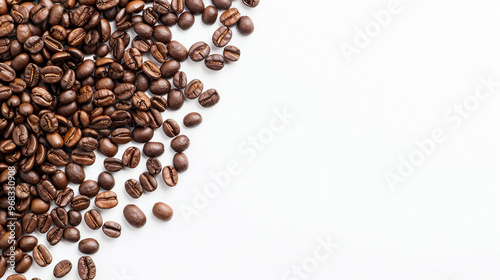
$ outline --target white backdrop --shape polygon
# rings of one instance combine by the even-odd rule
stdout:
[[[202,64],[190,62],[182,65],[189,79],[200,78],[207,88],[218,88],[222,101],[213,108],[203,109],[194,101],[187,102],[181,110],[163,114],[180,121],[190,111],[200,111],[205,119],[200,127],[182,130],[191,138],[191,146],[187,151],[191,166],[174,189],[162,184],[157,191],[135,200],[127,196],[123,188],[123,181],[144,171],[144,156],[140,168],[118,172],[116,191],[120,196],[119,207],[103,213],[104,219],[120,222],[124,228],[121,238],[112,241],[100,231],[92,232],[81,224],[82,236],[98,238],[101,250],[93,257],[99,267],[97,279],[120,280],[158,279],[198,280],[203,279],[252,279],[435,280],[498,279],[500,275],[500,216],[500,96],[500,10],[498,1],[412,1],[262,0],[257,9],[248,9],[236,0],[234,5],[253,18],[256,27],[253,36],[243,37],[236,32],[232,42],[243,50],[241,60],[216,73],[206,70]],[[31,269],[28,276],[51,279],[53,265],[66,257],[76,265],[68,279],[76,279],[77,245],[64,242],[51,249],[55,262],[47,269]],[[197,16],[195,25],[188,33],[172,27],[174,38],[187,46],[201,40],[209,41],[216,26],[206,27]],[[149,221],[143,229],[136,230],[126,224],[121,211],[127,203],[137,203],[146,213]],[[175,209],[174,219],[167,223],[159,222],[151,214],[152,204],[163,200]],[[86,169],[88,179],[95,179],[102,165]],[[164,164],[171,163],[171,150],[161,157]],[[155,140],[168,142],[162,133],[156,133]]]

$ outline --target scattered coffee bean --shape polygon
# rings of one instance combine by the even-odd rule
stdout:
[[[83,239],[79,242],[78,247],[79,251],[84,254],[95,254],[99,249],[99,245],[98,241],[92,238],[85,238],[87,239]]]
[[[72,265],[70,261],[68,260],[62,260],[64,261],[60,261],[54,268],[53,273],[54,277],[59,278],[61,278],[68,274],[71,270],[72,269]]]
[[[173,211],[172,208],[168,205],[162,202],[157,202],[153,207],[153,215],[160,220],[165,221],[170,221],[173,215]]]
[[[133,204],[130,204],[124,207],[123,213],[125,218],[130,225],[136,228],[138,228],[143,227],[146,223],[147,220],[145,215],[141,209],[137,206]]]
[[[198,126],[202,121],[202,117],[199,113],[195,112],[193,112],[186,115],[183,120],[184,125],[189,128]]]
[[[103,228],[103,232],[108,236],[114,238],[118,238],[121,234],[121,228],[120,224],[110,221],[106,221],[108,222],[105,222],[102,228]]]

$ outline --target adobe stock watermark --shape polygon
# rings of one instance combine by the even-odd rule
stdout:
[[[238,157],[230,160],[226,163],[225,167],[217,171],[209,173],[211,180],[203,186],[193,189],[193,195],[192,200],[188,203],[182,203],[180,206],[180,211],[185,222],[190,225],[192,217],[199,215],[201,211],[207,208],[211,200],[217,197],[223,189],[227,188],[230,184],[232,179],[243,171],[245,163],[249,163],[255,160],[258,156],[270,143],[274,141],[276,137],[279,133],[283,132],[296,116],[292,114],[285,107],[280,110],[274,108],[273,114],[268,123],[256,133],[248,137],[236,146]]]
[[[354,55],[361,54],[362,50],[369,46],[374,39],[381,34],[384,29],[389,26],[395,16],[401,13],[403,9],[403,6],[400,0],[390,0],[384,9],[377,11],[371,11],[370,14],[373,19],[365,23],[363,27],[354,27],[354,36],[351,44],[343,41],[340,44],[340,48],[344,56],[348,63],[351,63]]]
[[[493,75],[491,74],[487,77],[478,77],[479,82],[475,88],[474,92],[465,97],[460,103],[456,103],[443,113],[443,121],[445,125],[434,129],[428,134],[429,136],[423,139],[418,139],[414,141],[414,149],[405,156],[401,155],[398,158],[398,167],[393,171],[387,171],[384,176],[389,187],[394,191],[398,184],[402,183],[414,173],[418,167],[423,165],[436,151],[439,146],[446,142],[449,137],[449,133],[454,130],[458,130],[463,125],[464,121],[471,117],[473,113],[479,109],[481,104],[495,94],[500,86],[500,79],[497,81],[493,80]]]
[[[317,246],[313,249],[311,254],[305,258],[298,264],[292,265],[288,270],[284,272],[281,278],[283,280],[302,280],[310,278],[319,268],[320,264],[330,259],[336,250],[336,249],[340,247],[338,243],[334,241],[329,237],[325,238],[317,238]]]

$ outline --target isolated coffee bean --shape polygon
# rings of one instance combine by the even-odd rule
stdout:
[[[216,54],[211,54],[213,55],[209,55],[205,60],[205,63],[206,67],[212,70],[216,70],[216,71],[220,70],[224,67],[225,63],[224,58],[222,55]]]
[[[188,56],[188,52],[186,48],[180,43],[177,41],[170,41],[167,45],[168,54],[173,58],[181,62],[186,60]]]
[[[185,151],[190,145],[190,140],[187,136],[183,135],[179,135],[172,140],[170,144],[171,148],[178,153]]]
[[[93,180],[86,180],[80,184],[79,189],[80,194],[84,195],[88,197],[92,197],[96,196],[99,192],[99,186],[97,182]]]
[[[75,227],[79,225],[81,223],[82,217],[79,211],[74,210],[70,210],[69,212],[68,210],[68,220],[69,224]]]
[[[77,211],[81,211],[87,209],[90,205],[90,198],[84,195],[78,195],[74,197],[71,204],[72,209],[76,210]]]
[[[117,194],[112,191],[107,191],[101,193],[96,196],[95,201],[95,205],[100,208],[103,209],[109,209],[115,207],[118,203]]]
[[[133,204],[130,204],[124,207],[123,213],[125,218],[130,225],[136,228],[140,228],[144,226],[146,224],[147,220],[145,215],[143,211],[137,206]]]
[[[180,128],[176,121],[172,119],[167,119],[163,124],[163,130],[166,135],[171,138],[175,137],[176,136],[180,133]]]
[[[159,174],[162,170],[162,165],[159,159],[154,157],[147,159],[146,165],[147,169],[150,174],[155,175]]]
[[[187,156],[183,153],[178,153],[174,155],[173,161],[173,165],[178,172],[183,172],[187,170],[189,166],[189,162]]]
[[[237,28],[239,32],[243,35],[249,35],[253,33],[254,29],[254,24],[252,20],[249,16],[242,16],[238,22],[237,24]]]
[[[189,12],[184,12],[179,16],[178,25],[180,29],[185,30],[186,30],[190,28],[194,25],[195,22],[195,18],[193,14]]]
[[[173,110],[173,111],[178,110],[183,106],[184,102],[184,96],[181,90],[173,89],[168,93],[167,99],[168,107],[168,109]]]
[[[164,152],[164,144],[160,142],[148,142],[144,145],[143,149],[143,153],[148,157],[157,157],[161,156]]]
[[[199,113],[195,112],[193,112],[188,114],[184,117],[183,122],[186,127],[195,127],[202,123],[202,117]]]
[[[214,33],[212,37],[212,41],[215,46],[219,47],[223,47],[227,45],[230,41],[232,38],[232,33],[231,29],[226,26],[221,26],[221,27],[217,29]]]
[[[112,238],[118,238],[121,234],[121,225],[115,222],[109,221],[107,221],[103,226],[103,232],[108,236]]]
[[[27,271],[28,271],[32,264],[33,260],[31,256],[27,254],[23,254],[20,260],[16,263],[15,267],[15,271],[18,273],[24,273]]]
[[[69,163],[66,165],[65,172],[67,177],[70,182],[77,184],[79,184],[83,182],[85,178],[85,173],[83,169],[80,165],[73,163]]]
[[[192,45],[190,49],[189,50],[189,57],[194,61],[201,61],[205,59],[210,53],[210,49],[209,45],[204,42],[200,41]],[[219,36],[223,34],[217,34],[217,40],[219,40]],[[231,31],[228,31],[224,36],[225,36]]]
[[[99,229],[102,226],[103,222],[102,218],[100,214],[97,210],[93,209],[85,213],[84,218],[85,222],[90,229],[95,230]]]
[[[79,241],[81,236],[80,237],[80,232],[77,228],[73,227],[68,227],[63,230],[63,239],[70,242],[75,243]]]
[[[61,207],[56,207],[58,208],[54,208],[51,212],[52,219],[55,225],[59,227],[60,228],[65,228],[68,224],[68,217],[67,213],[65,209]]]
[[[230,61],[238,61],[240,57],[241,52],[240,49],[234,46],[229,45],[224,48],[223,54],[224,58]]]
[[[173,215],[173,209],[168,205],[164,203],[160,202],[158,202],[153,206],[153,210],[152,211],[154,216],[160,220],[165,221],[170,221]]]
[[[60,241],[62,238],[63,233],[63,229],[57,226],[54,226],[56,227],[52,227],[48,232],[47,231],[46,238],[49,244],[53,246],[60,242]]]
[[[162,173],[162,177],[164,181],[168,186],[173,187],[178,183],[178,175],[177,171],[174,167],[169,165],[164,167]]]
[[[133,198],[138,198],[142,195],[143,191],[143,189],[141,185],[137,180],[133,179],[128,179],[125,183],[125,189],[127,193],[128,194]]]
[[[204,10],[202,14],[202,22],[207,25],[212,25],[217,21],[218,15],[218,9],[213,6],[207,6]]]
[[[118,146],[111,141],[110,139],[105,137],[106,138],[101,138],[98,142],[98,149],[100,153],[107,157],[112,157],[116,155],[118,151]],[[128,136],[129,138],[131,137],[129,136]]]
[[[139,177],[139,182],[142,187],[145,191],[152,192],[156,190],[158,185],[157,181],[154,175],[153,175],[148,172],[143,172]]]
[[[123,164],[122,160],[115,158],[106,158],[104,161],[104,166],[106,170],[112,172],[116,172],[122,169],[124,165]]]
[[[61,278],[67,275],[72,269],[72,265],[70,261],[68,260],[62,260],[64,261],[60,261],[54,268],[53,273],[54,277],[59,278]]]
[[[99,245],[98,241],[92,238],[85,238],[87,239],[83,239],[79,242],[78,247],[79,251],[84,254],[93,254],[97,252],[98,252],[100,246]]]
[[[189,99],[194,99],[198,97],[203,91],[204,86],[202,82],[200,80],[196,79],[194,79],[187,85],[184,91],[185,96]]]
[[[78,273],[81,279],[86,280],[91,280],[95,278],[96,274],[96,266],[92,258],[88,256],[83,256],[79,259],[78,264]]]
[[[225,26],[231,26],[235,24],[240,20],[241,16],[240,12],[235,8],[230,8],[221,14],[220,18],[220,22]]]
[[[217,8],[222,10],[226,10],[230,9],[232,4],[232,0],[212,0],[212,2]]]

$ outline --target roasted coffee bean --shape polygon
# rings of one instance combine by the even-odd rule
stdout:
[[[32,54],[36,54],[40,52],[43,49],[44,45],[44,40],[39,36],[31,36],[25,41],[24,45],[24,49]]]
[[[137,206],[133,204],[130,204],[124,207],[123,213],[125,218],[130,225],[136,228],[140,228],[144,226],[146,224],[147,220],[147,219],[143,211]]]
[[[56,227],[52,227],[48,232],[47,231],[46,238],[49,244],[53,246],[60,242],[61,238],[62,240],[63,229],[57,226]]]
[[[153,210],[152,211],[154,216],[160,220],[165,221],[170,221],[173,215],[173,209],[168,205],[162,202],[158,202],[153,206]]]
[[[5,82],[9,82],[13,81],[16,77],[16,74],[14,69],[8,65],[4,63],[0,63],[0,80]],[[1,28],[3,27],[0,27],[0,31],[1,33]],[[39,105],[43,106],[40,104],[39,104]],[[1,19],[1,15],[0,17]]]
[[[90,205],[90,198],[84,195],[78,195],[73,198],[71,205],[72,209],[76,210],[77,211],[81,211],[87,209]]]
[[[10,276],[5,279],[7,280],[25,280],[27,279],[24,275],[20,274],[14,274],[10,275]]]
[[[143,60],[141,52],[136,48],[130,48],[125,51],[124,56],[125,65],[130,69],[133,70],[140,70],[143,64]],[[119,99],[122,100],[124,99]]]
[[[198,99],[199,102],[202,107],[211,107],[218,103],[220,99],[220,97],[218,93],[215,89],[209,89],[200,95]]]
[[[175,153],[173,160],[173,164],[175,168],[178,172],[183,172],[187,170],[189,166],[189,162],[187,156],[183,153],[177,153],[176,155]]]
[[[149,24],[147,25],[153,26],[157,23],[159,19],[159,14],[151,7],[147,7],[149,8],[144,9],[142,14],[144,23]]]
[[[52,224],[52,217],[47,213],[43,213],[45,214],[41,214],[38,219],[38,224],[37,228],[40,233],[46,233],[50,228]]]
[[[93,180],[86,180],[80,184],[79,189],[80,194],[84,195],[88,197],[92,197],[96,196],[99,192],[99,186],[97,182]]]
[[[161,73],[162,73],[159,67],[151,61],[148,60],[144,62],[141,69],[149,78],[153,79],[157,79],[161,77]]]
[[[194,15],[192,13],[188,12],[184,12],[179,16],[178,25],[180,29],[185,30],[189,29],[190,28],[194,25],[195,19]]]
[[[186,150],[190,145],[190,140],[187,136],[183,135],[179,135],[172,140],[170,144],[171,147],[175,152],[180,153]]]
[[[79,211],[74,210],[70,210],[69,212],[68,210],[68,220],[69,224],[75,227],[79,225],[81,223],[82,217]]]
[[[77,147],[82,150],[87,152],[91,152],[97,149],[98,147],[98,142],[95,138],[91,137],[82,137],[79,141]]]
[[[162,96],[156,95],[151,98],[151,106],[152,108],[157,110],[160,112],[164,112],[167,108],[167,100]]]
[[[125,183],[125,189],[128,194],[133,198],[138,198],[142,195],[143,191],[143,189],[141,185],[137,180],[133,179],[128,179]]]
[[[143,189],[149,192],[152,192],[156,190],[158,185],[157,181],[154,175],[153,175],[148,172],[143,172],[139,177],[139,182]]]
[[[213,6],[208,6],[203,10],[202,17],[202,22],[207,25],[213,25],[216,21],[218,17],[218,9]]]
[[[260,0],[242,0],[245,5],[249,7],[255,7],[259,4]]]
[[[68,217],[67,213],[65,209],[61,207],[56,207],[58,208],[54,208],[51,212],[52,219],[55,225],[61,228],[65,228],[68,224]]]
[[[98,2],[97,0],[96,7],[97,9],[102,11],[111,9],[118,5],[119,1],[120,0],[99,0]]]
[[[242,16],[238,22],[237,24],[237,28],[239,32],[243,35],[249,35],[253,33],[254,29],[254,24],[252,20],[249,16]]]
[[[140,37],[144,39],[148,39],[152,38],[153,34],[153,27],[148,24],[139,22],[141,23],[136,23],[134,26],[134,30],[137,34]]]
[[[114,187],[115,183],[115,179],[114,178],[109,172],[104,171],[100,173],[98,177],[98,185],[105,190],[110,190]]]
[[[185,5],[184,0],[173,0],[171,1],[171,5],[170,7],[173,12],[177,14],[178,14],[182,13],[185,7]]]
[[[194,99],[201,95],[201,94],[203,91],[204,86],[202,82],[200,80],[196,79],[194,79],[187,85],[184,91],[186,98],[190,99]]]
[[[192,45],[190,49],[189,50],[189,54],[190,58],[194,61],[201,61],[205,59],[210,53],[210,47],[204,42],[200,41]]]
[[[164,167],[162,173],[162,177],[164,181],[168,186],[173,187],[178,183],[178,175],[177,171],[174,167],[169,165]]]
[[[125,9],[128,14],[137,13],[143,10],[143,9],[145,5],[145,1],[135,0],[130,2],[126,5]]]
[[[184,117],[183,122],[186,127],[195,127],[202,123],[202,117],[199,113],[195,112],[193,112],[188,114]]]
[[[240,49],[237,47],[229,45],[224,48],[223,54],[224,58],[230,61],[238,61],[240,57]]]
[[[85,178],[85,172],[81,166],[77,164],[73,163],[68,163],[65,169],[65,173],[69,181],[76,184],[79,184],[83,182]]]
[[[170,29],[166,26],[162,25],[158,25],[154,27],[153,32],[153,38],[159,42],[166,44],[171,41],[172,37],[172,33]]]
[[[223,47],[227,45],[230,41],[232,38],[232,33],[231,29],[226,26],[221,26],[221,27],[217,29],[214,33],[212,37],[212,41],[215,46],[219,47]]]
[[[23,254],[21,258],[17,263],[15,266],[15,271],[18,273],[25,273],[31,267],[32,263],[33,260],[31,256],[27,254]]]
[[[141,91],[137,91],[132,97],[131,100],[133,104],[137,109],[142,111],[146,111],[151,107],[151,103],[150,99],[145,93]]]
[[[117,194],[112,191],[107,191],[101,193],[96,196],[95,201],[95,205],[100,208],[103,209],[107,209],[114,208],[118,203]]]
[[[167,0],[154,0],[153,3],[153,9],[158,13],[163,15],[168,13],[170,9],[170,2]]]
[[[72,151],[71,157],[72,161],[76,164],[83,165],[92,165],[95,161],[96,157],[94,153],[95,152],[88,152],[80,149],[76,149]]]
[[[148,127],[135,127],[133,131],[132,132],[132,139],[136,142],[141,143],[145,143],[151,140],[154,134],[154,132],[152,128]]]
[[[159,79],[154,80],[151,82],[150,89],[151,93],[157,95],[164,95],[168,93],[171,89],[171,85],[169,81],[163,78],[159,78]],[[151,106],[153,106],[153,99],[151,99]],[[154,108],[157,109],[159,108]]]
[[[173,80],[174,85],[179,89],[184,89],[187,85],[187,76],[183,71],[179,71],[174,75]]]
[[[167,47],[164,43],[160,42],[156,42],[156,43],[152,45],[150,50],[151,54],[155,60],[159,62],[159,63],[163,63],[167,61],[168,56],[168,52]]]
[[[99,251],[99,245],[98,241],[92,238],[85,238],[87,239],[83,239],[79,242],[78,247],[79,251],[84,254],[93,254]]]
[[[235,24],[240,20],[241,16],[240,12],[235,8],[230,8],[221,14],[220,18],[220,22],[225,26],[231,26]]]
[[[33,250],[33,258],[36,263],[41,267],[45,267],[52,263],[52,256],[49,250],[42,244],[38,244]]]
[[[173,58],[176,60],[181,61],[181,62],[186,60],[188,56],[188,52],[186,48],[180,43],[176,41],[170,41],[167,45],[168,54]]]
[[[35,231],[38,223],[38,217],[36,214],[32,213],[27,213],[29,214],[25,214],[22,220],[23,231],[29,234]]]
[[[159,159],[154,157],[148,159],[146,165],[147,169],[150,174],[155,175],[159,174],[162,170],[162,165]]]
[[[209,55],[205,60],[205,66],[210,69],[212,70],[216,70],[216,71],[220,70],[224,67],[225,63],[224,58],[222,55],[216,54],[211,54],[213,55]]]
[[[57,195],[57,191],[54,185],[48,180],[43,180],[37,187],[37,192],[41,199],[46,202],[50,202],[54,200],[55,199]]]
[[[72,265],[70,261],[68,260],[64,260],[60,262],[54,267],[53,273],[54,277],[59,278],[61,278],[67,275],[72,269]]]
[[[164,152],[164,144],[160,142],[149,142],[145,144],[143,148],[144,155],[145,155],[148,157],[157,157],[161,156]]]
[[[65,207],[70,204],[74,197],[74,194],[73,189],[69,188],[65,188],[59,192],[55,200],[55,204],[61,207]]]
[[[103,222],[102,218],[100,214],[97,210],[93,209],[85,213],[84,218],[85,222],[90,229],[95,230],[99,229],[102,226]]]
[[[96,266],[92,258],[88,256],[83,256],[79,259],[78,264],[78,273],[81,279],[84,280],[91,280],[95,278],[96,274]]]
[[[98,142],[98,151],[102,154],[107,157],[112,157],[116,155],[118,151],[118,147],[110,138],[104,137],[105,138],[101,138]],[[121,139],[124,137],[128,139],[130,138],[130,131],[127,129],[123,129],[124,131],[117,131],[120,133],[115,134],[116,139]],[[124,135],[125,130],[129,131],[128,136]]]
[[[141,155],[141,154],[140,150],[136,147],[128,147],[123,154],[122,158],[122,162],[124,166],[131,168],[133,168],[137,167],[140,161]]]
[[[112,172],[116,172],[122,169],[124,165],[123,164],[122,160],[121,160],[117,158],[106,158],[104,161],[104,166],[106,170]]]
[[[115,222],[109,221],[107,221],[103,226],[103,232],[108,236],[112,238],[118,238],[121,234],[121,225]]]
[[[222,10],[226,10],[230,9],[232,4],[232,0],[212,0],[212,2],[217,8]]]
[[[184,97],[183,93],[180,90],[174,89],[168,93],[167,99],[168,105],[168,109],[176,111],[174,110],[176,110],[180,109],[183,105],[184,101]]]
[[[169,79],[167,78],[172,78],[175,74],[176,73],[180,70],[181,66],[178,60],[173,59],[167,61],[163,64],[162,65],[160,69],[163,77]]]
[[[38,198],[34,198],[31,202],[31,209],[33,213],[38,214],[42,214],[47,212],[50,208],[50,204]]]
[[[80,237],[80,232],[77,228],[73,227],[68,227],[63,230],[63,239],[70,242],[75,243],[79,241],[81,236]]]
[[[167,119],[163,124],[163,130],[166,135],[171,138],[175,137],[176,136],[180,133],[180,127],[175,120],[171,119]]]
[[[38,239],[36,237],[32,236],[24,236],[18,240],[18,247],[24,252],[28,252],[33,250],[38,243]]]

